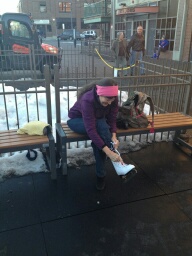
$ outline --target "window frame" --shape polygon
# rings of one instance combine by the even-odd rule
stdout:
[[[47,7],[46,2],[40,2],[39,5],[39,9],[40,13],[46,13],[47,11]],[[43,9],[44,6],[44,11]]]
[[[59,12],[62,13],[71,13],[72,11],[72,3],[68,2],[58,2],[59,6]]]

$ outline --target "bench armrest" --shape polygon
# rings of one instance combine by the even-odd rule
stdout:
[[[54,138],[52,133],[51,132],[47,134],[47,136],[50,141],[54,141]]]
[[[58,133],[60,137],[66,137],[66,136],[65,132],[64,132],[62,127],[60,123],[56,123],[55,126],[56,130]]]

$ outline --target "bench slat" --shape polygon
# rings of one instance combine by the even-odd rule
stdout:
[[[47,144],[49,142],[48,139],[46,140],[43,138],[40,139],[40,137],[38,140],[34,140],[29,142],[30,141],[25,140],[11,141],[12,140],[8,141],[7,141],[0,143],[0,150],[3,149],[15,147],[19,147],[17,148],[22,147],[28,145],[30,146],[33,145]]]
[[[1,137],[0,138],[0,144],[1,142],[1,141],[6,140],[24,140],[28,141],[39,140],[37,139],[42,138],[46,139],[47,137],[48,136],[40,135],[26,135],[12,134],[13,135],[8,135]]]
[[[41,135],[39,137],[39,135],[17,134],[17,130],[15,129],[13,130],[0,131],[0,149],[6,149],[12,147],[22,147],[26,145],[30,145],[28,146],[34,145],[45,144],[49,143],[49,140],[47,136]]]

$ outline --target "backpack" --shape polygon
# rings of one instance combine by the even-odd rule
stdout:
[[[152,100],[151,97],[146,94],[142,92],[134,91],[122,105],[123,106],[119,106],[116,123],[117,127],[121,129],[128,129],[128,127],[137,128],[147,127],[151,123],[151,127],[150,132],[154,132],[154,105]],[[150,109],[152,113],[152,122],[149,121],[143,111],[146,102],[150,103]]]

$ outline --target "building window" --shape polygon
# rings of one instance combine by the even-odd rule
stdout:
[[[67,2],[59,2],[59,12],[61,12],[70,13],[71,11],[71,3]]]
[[[163,35],[165,35],[166,39],[169,40],[169,50],[173,51],[174,45],[175,32],[176,22],[176,17],[172,17],[174,18],[167,18],[157,19],[156,35],[155,40],[155,45],[158,46],[159,42]]]
[[[124,16],[118,16],[117,18],[116,16],[115,31],[115,37],[117,37],[117,33],[120,32],[124,32],[125,35],[125,33],[126,25]]]
[[[47,12],[46,3],[47,2],[40,2],[40,12],[43,13]]]
[[[47,30],[48,32],[52,32],[52,28],[51,25],[47,25]]]

